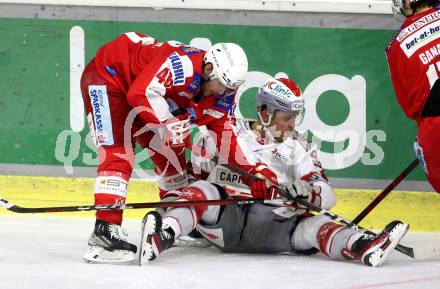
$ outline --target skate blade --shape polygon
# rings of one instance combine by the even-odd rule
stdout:
[[[188,247],[207,248],[212,246],[212,245],[209,241],[203,238],[194,238],[187,236],[183,236],[175,240],[174,245],[174,246],[179,247]]]
[[[135,258],[135,254],[133,252],[125,250],[120,250],[108,251],[101,247],[97,246],[91,246],[88,250],[84,255],[83,258],[85,262],[95,264],[113,264],[120,265],[129,264],[133,262]]]
[[[409,228],[409,225],[404,223],[397,225],[389,234],[389,240],[390,242],[386,249],[384,250],[381,248],[372,253],[368,260],[372,267],[377,267],[383,264],[385,261],[407,232]]]
[[[149,262],[154,260],[155,258],[155,256],[153,250],[152,245],[146,242],[139,254],[139,260],[138,265],[140,266],[144,266],[149,264]]]
[[[162,223],[156,219],[156,216],[147,214],[144,218],[142,222],[141,237],[141,242],[139,247],[138,266],[142,266],[147,265],[149,261],[154,259],[153,256],[153,250],[151,245],[147,241],[148,236],[154,234],[158,230]]]

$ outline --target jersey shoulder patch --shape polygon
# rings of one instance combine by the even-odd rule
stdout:
[[[225,114],[225,113],[209,108],[203,111],[204,116],[205,115],[208,115],[217,119],[218,119],[222,118]]]
[[[191,82],[187,87],[186,90],[190,93],[194,95],[198,93],[200,89],[202,80],[201,78],[201,74],[196,72],[195,71],[193,78]]]
[[[227,92],[226,94],[222,96],[218,96],[214,105],[214,107],[224,110],[228,111],[233,108],[235,92]]]
[[[179,47],[179,50],[183,52],[187,55],[190,55],[200,53],[204,53],[205,51],[191,46],[185,45],[181,45],[183,46]]]

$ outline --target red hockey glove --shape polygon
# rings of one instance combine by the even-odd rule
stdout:
[[[257,163],[255,167],[252,168],[249,172],[256,176],[260,180],[254,180],[249,183],[249,186],[251,190],[252,196],[255,198],[273,200],[277,195],[277,191],[275,186],[278,185],[276,174],[266,165],[262,163]]]
[[[274,186],[270,186],[268,187],[266,180],[255,180],[257,181],[252,181],[249,185],[251,192],[253,198],[260,199],[271,200],[277,197],[277,191],[275,187]]]
[[[266,165],[260,162],[258,162],[249,172],[254,175],[259,179],[268,181],[271,185],[278,185],[277,177],[275,173]]]

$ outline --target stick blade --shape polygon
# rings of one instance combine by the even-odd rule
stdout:
[[[0,196],[0,206],[8,210],[10,210],[14,205],[8,202],[7,200]]]

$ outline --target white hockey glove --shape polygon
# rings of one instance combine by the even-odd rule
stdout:
[[[313,190],[312,186],[307,182],[303,180],[296,180],[292,182],[290,182],[287,186],[287,190],[293,198],[298,198],[296,197],[303,198],[307,200],[311,198]]]
[[[311,185],[307,182],[303,180],[294,180],[296,181],[291,181],[287,186],[287,190],[292,197],[295,198],[300,198],[308,202],[311,202],[313,195],[313,189]],[[296,206],[297,210],[296,214],[302,214],[306,212],[307,208],[298,203],[294,203]]]
[[[167,145],[173,146],[177,146],[184,145],[189,140],[190,132],[190,128],[189,119],[187,118],[180,119],[176,117],[167,121],[165,124],[165,131],[166,135],[165,137]]]

